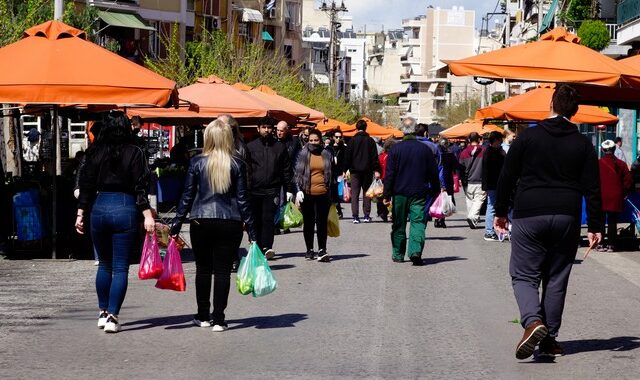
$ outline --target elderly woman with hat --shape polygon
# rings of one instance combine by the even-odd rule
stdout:
[[[607,231],[605,243],[596,247],[597,251],[604,252],[614,252],[617,233],[617,223],[620,212],[623,210],[623,201],[633,185],[633,179],[625,162],[619,159],[615,156],[616,144],[611,140],[606,140],[600,145],[604,155],[599,159],[599,167],[601,188],[602,208],[606,216],[607,224]]]

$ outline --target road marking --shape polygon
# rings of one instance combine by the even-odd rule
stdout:
[[[598,254],[590,256],[594,260],[613,272],[621,276],[638,287],[640,287],[640,264],[618,253],[608,253],[604,254]]]

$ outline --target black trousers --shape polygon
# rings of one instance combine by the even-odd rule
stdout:
[[[275,192],[274,194],[264,195],[250,195],[250,201],[256,225],[257,235],[257,245],[264,251],[273,248],[274,236],[274,218],[279,206],[279,195]]]
[[[197,318],[202,321],[209,321],[212,274],[214,278],[213,305],[213,311],[211,318],[215,324],[224,323],[225,319],[224,311],[227,306],[230,284],[230,275],[233,262],[237,257],[243,234],[243,227],[241,222],[221,219],[197,219],[190,222],[190,235],[196,266],[196,275],[195,279],[197,307]]]
[[[370,216],[371,208],[371,199],[365,196],[365,194],[373,182],[373,172],[351,172],[351,201],[352,215],[354,218],[359,217],[359,202],[360,192],[362,188],[363,202],[363,210],[365,217]]]
[[[304,221],[303,229],[303,233],[307,250],[313,249],[314,245],[314,230],[318,231],[317,232],[318,248],[326,250],[327,236],[327,225],[328,215],[331,203],[330,198],[328,194],[316,195],[305,194],[301,207]]]
[[[617,228],[619,213],[615,212],[609,212],[605,212],[607,223],[606,245],[615,246],[617,238]]]

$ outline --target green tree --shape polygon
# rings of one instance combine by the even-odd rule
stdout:
[[[173,26],[169,36],[161,36],[161,43],[167,53],[165,58],[145,57],[145,65],[156,72],[177,82],[180,87],[194,83],[198,78],[215,75],[231,83],[241,82],[253,87],[261,85],[267,85],[283,96],[317,110],[324,112],[326,116],[347,122],[353,122],[358,116],[354,106],[347,101],[329,96],[327,87],[302,81],[299,74],[300,67],[291,67],[286,58],[281,53],[268,51],[260,43],[243,44],[237,46],[227,38],[227,35],[219,31],[210,32],[204,31],[200,39],[189,43],[184,48],[179,42],[177,26]]]
[[[593,0],[571,0],[569,7],[567,11],[567,18],[575,24],[585,20],[593,18],[592,15]]]
[[[587,20],[582,23],[577,33],[581,40],[581,44],[597,51],[601,51],[609,45],[610,41],[610,35],[605,23],[599,20]]]
[[[475,113],[480,107],[480,97],[478,96],[468,97],[466,100],[463,95],[457,95],[452,103],[441,109],[438,114],[440,118],[440,122],[443,127],[448,128],[460,123],[467,119],[472,118]]]

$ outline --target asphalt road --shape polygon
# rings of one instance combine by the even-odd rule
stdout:
[[[428,228],[424,267],[414,267],[409,263],[392,263],[390,255],[390,224],[377,223],[353,225],[347,220],[341,221],[342,237],[329,240],[332,263],[306,262],[303,257],[304,247],[301,231],[276,237],[277,260],[270,263],[280,285],[276,292],[260,299],[241,295],[232,287],[227,315],[230,329],[222,334],[193,326],[190,321],[195,310],[194,263],[186,261],[187,293],[179,293],[155,289],[154,282],[137,280],[137,266],[131,267],[129,291],[120,316],[124,331],[108,336],[96,327],[97,312],[93,280],[95,269],[92,261],[0,261],[0,375],[3,379],[50,378],[130,378],[155,379],[200,378],[233,379],[259,378],[512,379],[548,378],[553,379],[637,379],[640,372],[640,252],[592,253],[587,260],[574,267],[560,337],[568,354],[552,363],[515,360],[514,351],[523,329],[514,321],[519,317],[508,274],[509,243],[483,242],[481,230],[470,231],[461,212],[449,219],[447,229]]]

